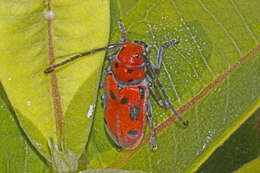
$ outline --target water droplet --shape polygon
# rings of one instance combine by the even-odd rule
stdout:
[[[27,106],[31,106],[31,101],[27,101]]]
[[[86,115],[89,119],[91,117],[94,111],[95,105],[90,105],[88,111],[87,115]]]
[[[47,10],[49,11],[45,11],[44,14],[45,18],[49,20],[51,20],[55,17],[55,13],[51,10]]]

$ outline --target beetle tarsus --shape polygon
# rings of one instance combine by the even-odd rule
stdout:
[[[156,143],[155,138],[152,134],[150,138],[151,147],[153,152],[157,150],[157,148],[158,148]]]

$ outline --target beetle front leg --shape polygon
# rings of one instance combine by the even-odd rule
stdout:
[[[150,135],[151,133],[150,139],[152,150],[153,151],[155,151],[157,149],[157,145],[155,139],[155,134],[153,128],[152,112],[152,108],[150,103],[148,100],[147,105],[147,115],[149,123],[150,131]]]
[[[119,21],[118,22],[119,28],[121,33],[121,37],[119,41],[119,43],[124,44],[126,41],[126,34],[124,24]],[[112,51],[108,53],[109,60],[111,60],[111,57],[117,52],[119,51],[115,49],[113,50]]]
[[[158,72],[161,67],[161,65],[163,57],[164,52],[168,47],[173,46],[179,43],[179,41],[175,40],[172,40],[168,41],[162,44],[159,49],[157,57],[157,63],[156,68],[152,63],[152,65],[155,70],[157,74]]]

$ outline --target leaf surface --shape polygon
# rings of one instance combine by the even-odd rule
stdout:
[[[87,170],[79,172],[81,173],[145,173],[142,171],[129,171],[125,170],[111,169],[97,169],[95,170]]]
[[[94,126],[92,130],[91,138],[87,148],[86,158],[88,163],[87,167],[92,169],[101,168],[120,168],[130,170],[142,170],[146,172],[194,172],[212,153],[222,143],[259,107],[260,101],[260,54],[259,40],[260,36],[260,19],[257,13],[260,6],[258,1],[247,2],[243,0],[235,1],[231,0],[211,1],[200,0],[194,1],[172,0],[140,0],[134,9],[129,12],[123,20],[126,27],[128,41],[141,40],[152,46],[150,58],[155,62],[158,49],[162,43],[171,39],[176,39],[181,42],[175,47],[169,48],[165,53],[159,77],[176,109],[182,114],[184,119],[190,120],[190,127],[184,128],[175,119],[171,112],[159,107],[151,96],[150,98],[153,108],[154,123],[156,126],[158,149],[155,153],[151,152],[148,135],[144,138],[143,142],[136,150],[118,152],[114,143],[105,132],[103,116],[103,109],[99,99],[96,112]],[[119,32],[112,33],[112,38],[118,38]]]
[[[0,10],[0,48],[1,52],[0,65],[0,79],[5,89],[17,116],[21,126],[32,143],[46,159],[50,159],[49,151],[47,145],[49,139],[53,139],[58,146],[61,145],[61,141],[64,140],[69,150],[79,157],[86,144],[90,129],[96,100],[96,97],[103,60],[104,52],[97,53],[62,67],[50,74],[44,74],[43,72],[49,65],[60,62],[83,51],[87,51],[107,45],[109,30],[109,2],[106,0],[97,0],[93,1],[89,0],[76,1],[64,0],[60,1],[54,0],[46,0],[36,1],[32,0],[22,1],[2,0]]]
[[[258,173],[260,169],[260,158],[258,158],[254,160],[249,162],[249,163],[246,164],[242,167],[233,173]]]
[[[129,11],[133,8],[134,8],[134,7],[138,1],[139,0],[116,0],[117,4],[118,4],[118,8],[120,12],[120,15],[122,18],[126,16]]]
[[[32,146],[29,141],[25,139],[25,137],[18,125],[17,120],[14,115],[10,109],[8,105],[8,101],[5,96],[4,91],[1,84],[0,85],[0,142],[0,168],[1,172],[10,173],[16,172],[23,173],[34,173],[36,172],[41,173],[45,173],[50,172],[46,165],[36,152],[35,149],[32,149]]]
[[[228,140],[213,153],[205,163],[201,166],[197,172],[198,173],[216,172],[216,171],[223,173],[228,173],[232,172],[236,170],[246,163],[260,156],[260,135],[257,126],[257,119],[260,118],[260,108],[252,116],[233,133]]]

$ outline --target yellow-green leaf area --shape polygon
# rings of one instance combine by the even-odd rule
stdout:
[[[94,170],[90,170],[80,171],[83,173],[143,173],[145,172],[137,170],[133,171],[124,170],[114,169],[98,169]]]
[[[36,172],[43,173],[47,173],[48,171],[47,165],[39,157],[39,156],[31,146],[30,142],[27,140],[25,138],[19,127],[16,119],[12,113],[5,95],[1,83],[0,84],[0,140],[0,146],[1,144],[0,151],[0,168],[1,172],[5,173],[22,172],[32,173]]]
[[[260,169],[260,158],[258,158],[246,164],[242,167],[233,173],[258,173]]]
[[[56,132],[62,132],[63,138],[67,147],[79,157],[86,143],[89,133],[91,125],[100,75],[100,71],[103,63],[104,52],[89,56],[60,68],[52,74],[44,74],[43,72],[51,63],[53,57],[56,63],[60,62],[75,54],[104,46],[107,44],[109,32],[109,2],[106,0],[98,0],[94,1],[88,0],[77,1],[55,0],[36,1],[32,0],[22,1],[9,1],[1,1],[0,14],[0,48],[1,52],[0,65],[0,78],[4,88],[17,116],[21,126],[32,143],[42,155],[49,159],[49,151],[47,145],[48,138],[52,138],[56,143],[60,143]],[[55,118],[57,114],[57,109],[61,118],[60,122]],[[55,101],[56,98],[59,102],[60,106]]]
[[[198,0],[194,1],[172,0],[140,0],[134,9],[130,11],[122,21],[126,26],[128,40],[141,40],[152,46],[150,57],[152,61],[156,62],[157,51],[162,43],[171,39],[179,40],[180,44],[166,50],[159,76],[162,83],[174,106],[183,114],[183,118],[189,120],[190,124],[186,129],[177,121],[173,122],[172,113],[158,106],[153,97],[148,98],[152,102],[154,123],[158,133],[156,137],[158,148],[157,152],[152,152],[148,137],[144,139],[144,144],[132,151],[117,151],[114,143],[105,132],[103,120],[103,108],[98,103],[94,125],[87,153],[88,168],[94,169],[99,168],[109,168],[133,170],[142,170],[146,172],[194,172],[213,152],[219,146],[259,107],[260,101],[259,79],[260,69],[260,47],[259,43],[260,37],[260,18],[256,13],[260,10],[258,1],[247,2],[243,0],[236,1],[228,0],[214,1]],[[118,33],[114,33],[112,37],[118,37]]]

